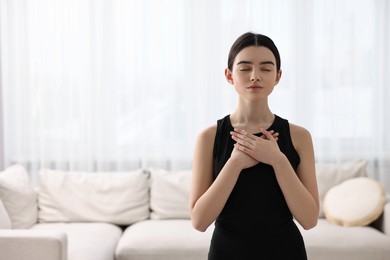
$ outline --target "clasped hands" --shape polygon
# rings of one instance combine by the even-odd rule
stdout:
[[[261,131],[262,135],[259,137],[250,133],[249,133],[242,129],[235,128],[234,131],[230,132],[232,138],[235,142],[231,157],[237,157],[242,160],[243,168],[248,168],[255,165],[260,162],[267,164],[272,164],[277,154],[281,152],[277,143],[279,134],[273,130],[268,131],[262,128]]]

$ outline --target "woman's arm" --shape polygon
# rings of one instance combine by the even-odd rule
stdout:
[[[212,126],[199,134],[195,146],[192,169],[192,175],[190,197],[190,212],[192,224],[195,229],[204,232],[216,219],[222,210],[236,183],[240,173],[243,168],[249,167],[258,163],[252,158],[234,148],[230,157],[216,179],[213,178],[213,155],[214,141],[216,133],[216,126]]]
[[[293,170],[291,165],[286,157],[282,156],[277,160],[273,164],[278,182],[281,188],[289,208],[295,218],[304,229],[310,229],[316,226],[318,220],[319,208],[319,202],[317,184],[315,170],[315,163],[314,152],[311,135],[307,130],[301,127],[290,124],[291,134],[294,146],[300,156],[301,160],[296,172]]]
[[[305,208],[306,210],[302,209],[302,215],[296,212],[294,216],[297,220],[304,228],[309,229],[315,226],[317,222],[319,213],[320,206],[316,176],[315,165],[315,157],[312,139],[311,135],[309,131],[301,127],[291,124],[290,125],[291,133],[293,144],[299,155],[300,155],[301,161],[297,169],[297,176],[304,187],[309,194],[307,194],[307,200],[302,201],[301,207]],[[298,205],[296,211],[300,210]],[[304,203],[308,203],[305,206]],[[299,201],[296,202],[299,204]]]

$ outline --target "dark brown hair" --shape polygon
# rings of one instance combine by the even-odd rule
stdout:
[[[231,72],[233,68],[233,64],[236,57],[239,52],[246,47],[253,46],[262,46],[268,48],[274,55],[275,56],[277,72],[279,72],[281,65],[280,55],[278,50],[276,46],[272,40],[268,37],[264,35],[260,34],[256,34],[251,32],[247,32],[242,35],[236,39],[230,50],[228,58],[228,68]]]

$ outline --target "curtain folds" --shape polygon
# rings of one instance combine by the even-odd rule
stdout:
[[[190,169],[194,142],[199,131],[232,111],[235,107],[237,97],[235,91],[225,80],[223,75],[229,49],[235,38],[247,31],[263,33],[271,37],[279,48],[281,54],[283,75],[270,100],[273,112],[307,128],[313,135],[317,162],[336,162],[364,158],[369,160],[369,173],[390,188],[390,139],[386,133],[390,131],[389,115],[390,29],[390,6],[387,0],[331,0],[325,1],[239,0],[202,1],[190,0],[145,1],[71,0],[0,0],[0,81],[3,117],[3,166],[16,162],[24,164],[34,171],[43,167],[85,171],[128,170],[140,167],[161,167],[169,169]]]

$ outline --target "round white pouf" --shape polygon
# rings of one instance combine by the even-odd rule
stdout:
[[[383,211],[386,200],[386,195],[384,187],[378,182],[372,179],[365,177],[359,177],[357,178],[349,179],[331,188],[326,194],[323,203],[325,217],[329,222],[340,225],[347,226],[357,226],[368,225],[379,217]]]

